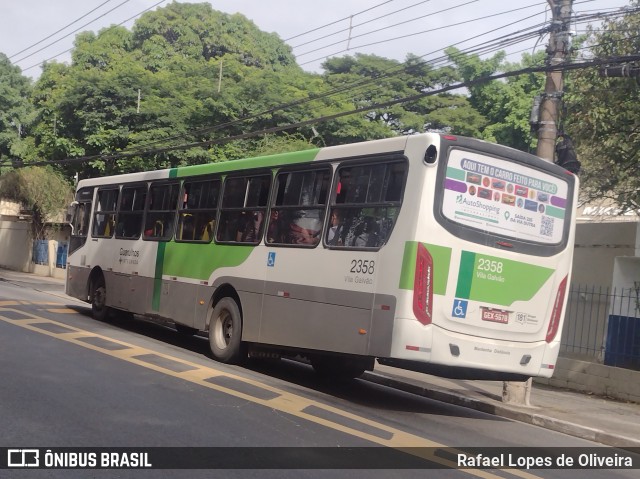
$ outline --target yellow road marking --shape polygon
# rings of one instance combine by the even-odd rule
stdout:
[[[56,321],[34,315],[29,318],[15,319],[3,316],[3,312],[13,312],[25,315],[25,311],[9,308],[17,303],[1,302],[0,307],[0,320],[42,334],[55,338],[171,376],[232,396],[295,416],[362,439],[385,446],[405,451],[453,469],[457,468],[457,463],[435,455],[438,451],[420,448],[439,449],[447,454],[455,454],[464,452],[451,447],[409,433],[317,401],[299,396],[258,381],[240,376],[212,367],[204,366],[105,336],[93,333]],[[274,393],[274,398],[262,399],[206,380],[214,377],[226,377]],[[314,407],[353,422],[389,433],[389,440],[304,411]],[[179,372],[136,358],[145,355],[151,355],[188,366],[191,370]],[[90,337],[100,338],[111,343],[122,345],[127,349],[109,350],[81,340]],[[483,470],[469,469],[460,469],[460,471],[482,478],[497,478],[502,477]],[[526,479],[531,479],[539,477],[527,472],[514,469],[501,469],[501,471]],[[53,324],[71,330],[57,333],[38,328],[37,324],[43,323]]]
[[[65,314],[70,314],[77,313],[77,311],[73,309],[69,308],[50,308],[52,309],[47,308],[46,311],[50,313]]]

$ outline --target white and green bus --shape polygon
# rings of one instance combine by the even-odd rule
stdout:
[[[355,376],[379,363],[448,377],[516,380],[534,376],[551,377],[557,359],[573,251],[578,180],[572,173],[530,154],[482,141],[449,135],[423,134],[240,160],[82,180],[77,187],[68,260],[66,293],[91,304],[94,317],[104,319],[113,311],[171,320],[180,332],[208,334],[212,355],[219,361],[234,364],[251,355],[306,356],[320,373]]]

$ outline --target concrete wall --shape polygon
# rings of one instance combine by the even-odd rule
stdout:
[[[632,222],[612,222],[596,223],[579,223],[576,228],[576,235],[573,266],[572,283],[600,287],[611,287],[614,270],[614,261],[617,256],[635,256],[638,239],[638,227],[640,223]]]
[[[564,388],[581,392],[604,396],[640,404],[640,371],[607,366],[600,364],[568,358],[560,357],[557,362],[553,377],[549,379],[539,378],[534,379],[534,384],[545,384],[555,387]]]
[[[28,271],[31,263],[31,257],[32,251],[31,247],[30,226],[30,222],[0,219],[0,266],[10,269],[20,271]]]
[[[65,278],[66,274],[66,269],[56,267],[57,251],[59,242],[69,242],[70,230],[68,226],[56,227],[48,227],[44,235],[49,241],[48,249],[49,265],[36,264],[32,262],[33,243],[30,230],[30,222],[18,220],[18,216],[3,216],[0,220],[0,267],[16,271],[27,272],[45,276]]]

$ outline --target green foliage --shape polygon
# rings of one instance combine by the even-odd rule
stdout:
[[[51,167],[26,167],[8,172],[0,176],[0,197],[11,199],[22,204],[27,209],[31,211],[32,217],[32,230],[34,239],[40,239],[46,222],[58,220],[58,216],[63,212],[73,199],[73,188],[63,176]]]
[[[34,119],[33,109],[28,100],[31,87],[30,81],[26,77],[22,76],[18,67],[12,65],[6,55],[0,53],[0,161],[12,158],[26,158],[32,154],[32,142],[25,140]]]
[[[640,177],[637,173],[640,157],[640,87],[638,82],[630,78],[604,78],[597,69],[587,69],[572,74],[566,98],[566,112],[565,129],[573,138],[583,168],[581,191],[586,200],[605,197],[611,198],[624,210],[638,210],[640,206]],[[640,14],[634,13],[606,23],[602,31],[590,29],[584,41],[592,56],[603,58],[636,54],[640,49]],[[634,1],[631,6],[639,6],[640,2]]]
[[[348,89],[342,98],[345,105],[352,104],[351,109],[362,108],[399,99],[410,97],[430,89],[437,89],[449,85],[457,79],[455,72],[451,68],[435,69],[415,56],[409,55],[404,64],[373,55],[356,55],[327,60],[323,66],[327,72],[326,79],[328,84],[334,88],[355,84],[362,85],[356,89]],[[369,139],[385,137],[391,134],[408,134],[427,130],[440,131],[473,136],[486,123],[485,119],[474,110],[466,97],[462,95],[446,94],[425,97],[419,100],[376,109],[363,115],[362,119],[371,123],[356,125],[352,117],[341,122],[350,124],[351,128],[347,128],[337,139],[342,140],[351,140],[369,129],[369,136],[361,139]],[[353,126],[361,132],[354,135]]]
[[[479,134],[484,139],[506,145],[524,151],[531,151],[536,143],[528,122],[534,96],[542,91],[544,84],[544,74],[527,74],[507,78],[503,81],[493,81],[482,83],[469,87],[469,102],[479,115],[486,119],[486,123],[480,127]],[[487,59],[482,59],[477,55],[469,55],[450,47],[446,52],[450,60],[454,62],[461,77],[465,81],[483,79],[499,72],[515,71],[534,65],[541,65],[544,52],[533,55],[524,54],[520,63],[506,63],[504,52],[500,52]]]

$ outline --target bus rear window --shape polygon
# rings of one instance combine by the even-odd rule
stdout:
[[[492,234],[521,241],[542,243],[552,245],[562,243],[565,227],[565,216],[572,214],[567,211],[569,189],[568,182],[562,178],[529,166],[459,149],[452,149],[449,156],[442,191],[442,213],[445,218],[458,224]]]

